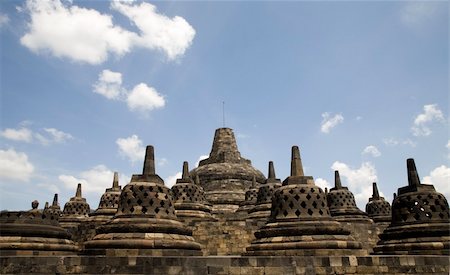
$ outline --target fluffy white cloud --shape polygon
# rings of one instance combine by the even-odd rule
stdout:
[[[77,61],[93,64],[97,64],[101,63],[107,59],[109,52],[120,56],[130,51],[133,41],[137,35],[113,24],[111,16],[100,13],[93,9],[89,9],[76,6],[66,6],[59,0],[48,1],[32,0],[28,0],[26,4],[26,10],[29,14],[31,19],[28,25],[28,31],[21,39],[21,43],[34,52],[49,52],[55,56],[60,57],[65,57]]]
[[[195,167],[198,167],[200,161],[208,158],[210,156],[208,155],[201,155],[198,159],[195,164]]]
[[[16,141],[32,142],[32,131],[27,128],[14,129],[8,128],[0,132],[0,136],[4,137],[4,138]]]
[[[429,105],[424,105],[423,110],[425,111],[424,112],[420,114],[415,118],[414,123],[414,124],[411,129],[413,133],[414,136],[429,136],[432,132],[430,128],[429,129],[429,124],[435,121],[444,121],[444,117],[442,111],[438,108],[437,104],[431,104]]]
[[[129,18],[134,25],[140,30],[140,35],[136,42],[139,46],[151,49],[163,50],[167,55],[169,59],[175,59],[185,53],[186,49],[190,47],[193,39],[196,33],[194,29],[184,18],[177,16],[170,18],[162,14],[158,14],[155,6],[149,3],[144,2],[136,5],[131,2],[126,2],[114,1],[111,7]]]
[[[9,20],[9,19],[8,15],[0,13],[0,29],[7,24],[8,24]]]
[[[338,170],[340,175],[343,180],[342,184],[348,187],[350,191],[354,194],[356,202],[361,209],[364,209],[365,205],[368,201],[372,194],[372,183],[377,181],[377,173],[375,168],[372,163],[368,162],[362,163],[361,167],[355,169],[342,162],[337,161],[332,164],[331,169],[334,170]]]
[[[329,182],[326,180],[321,178],[317,178],[315,181],[315,184],[321,188],[324,192],[326,187],[329,191],[333,186],[331,186]]]
[[[28,160],[28,156],[22,152],[18,152],[11,148],[7,150],[0,150],[0,178],[5,179],[12,180],[25,181],[29,181],[30,177],[32,176],[34,171],[34,167],[30,161]]]
[[[122,56],[136,47],[146,48],[165,52],[169,59],[173,60],[182,55],[190,46],[195,35],[195,30],[186,20],[178,16],[170,18],[156,12],[156,7],[148,3],[137,4],[132,1],[126,2],[113,1],[111,8],[125,15],[139,29],[139,33],[132,32],[114,24],[112,16],[107,14],[103,14],[94,9],[85,8],[74,5],[70,2],[62,2],[58,0],[43,1],[39,0],[27,0],[25,10],[30,16],[27,32],[21,39],[21,43],[34,52],[48,52],[53,55],[91,64],[99,64],[107,60],[109,55]]]
[[[429,184],[433,184],[436,190],[441,193],[445,195],[448,199],[450,196],[450,167],[444,166],[446,165],[441,165],[430,172],[430,175],[423,178],[422,183]]]
[[[103,70],[99,75],[99,79],[93,86],[94,92],[102,95],[109,99],[119,100],[127,91],[122,87],[122,74],[118,72],[113,72],[109,70]]]
[[[177,173],[173,175],[166,178],[165,179],[164,181],[166,186],[170,188],[175,184],[177,179],[182,177],[182,172],[177,172]]]
[[[363,151],[362,154],[368,154],[374,157],[378,157],[381,156],[381,153],[376,146],[372,145],[367,146]]]
[[[432,1],[415,1],[411,2],[405,2],[405,4],[401,10],[401,21],[406,25],[412,27],[421,25],[434,17],[439,10],[439,4]]]
[[[141,161],[144,159],[145,153],[145,148],[142,144],[142,142],[137,135],[133,135],[127,138],[120,138],[116,140],[116,144],[118,145],[119,149],[119,154],[127,158],[133,163],[137,161]]]
[[[44,134],[36,133],[35,132],[35,136],[38,141],[43,145],[49,145],[53,143],[63,143],[69,140],[73,139],[73,137],[71,134],[67,133],[64,132],[54,128],[44,128]]]
[[[333,116],[330,115],[330,113],[326,112],[322,114],[322,118],[323,118],[321,125],[321,131],[328,134],[332,128],[336,127],[338,124],[343,123],[344,119],[344,118],[341,114],[337,114]]]
[[[150,87],[143,83],[140,83],[133,88],[127,97],[127,104],[129,108],[133,111],[138,111],[143,113],[147,112],[157,108],[161,108],[165,106],[165,102],[164,97],[159,94],[154,88]]]
[[[64,187],[75,192],[78,183],[82,183],[82,191],[87,193],[91,193],[102,194],[106,188],[110,188],[112,185],[114,172],[108,168],[104,165],[98,165],[88,170],[83,171],[76,176],[63,174],[59,175],[58,179],[63,183]],[[119,183],[123,186],[128,183],[129,179],[123,175],[120,175],[119,179]]]

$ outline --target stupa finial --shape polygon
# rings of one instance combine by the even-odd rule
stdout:
[[[418,186],[420,185],[420,181],[415,164],[414,159],[412,158],[408,159],[407,158],[407,162],[408,180],[408,185],[411,186]]]
[[[188,162],[186,161],[183,162],[182,178],[183,179],[189,179],[190,175],[189,177],[189,173]]]
[[[82,198],[81,183],[78,183],[75,197],[78,198]]]
[[[328,193],[328,189],[329,188],[325,187],[325,192],[326,196]]]
[[[380,197],[379,192],[377,187],[377,183],[375,182],[373,182],[373,193],[372,198],[375,199],[379,199]]]
[[[200,179],[198,173],[195,177],[195,183],[196,185],[200,185]]]
[[[335,170],[335,189],[342,189],[342,186],[340,178],[339,171]]]
[[[304,176],[303,168],[300,156],[299,146],[292,146],[291,161],[291,176]]]
[[[256,176],[253,175],[251,188],[253,189],[256,188]]]
[[[275,173],[275,171],[273,161],[269,161],[268,172],[268,178],[270,179],[274,179],[276,178]]]
[[[154,151],[154,147],[150,145],[149,144],[146,148],[145,158],[144,161],[143,174],[142,174],[144,177],[150,175],[155,175],[155,164]]]
[[[48,209],[49,207],[49,202],[45,202],[44,210]]]
[[[56,206],[55,207],[59,206],[58,199],[58,194],[54,194],[53,203],[52,201],[52,206]]]
[[[113,183],[113,188],[119,188],[119,181],[118,172],[114,172]]]

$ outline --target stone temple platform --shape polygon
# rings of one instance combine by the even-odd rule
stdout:
[[[418,274],[450,274],[449,242],[450,238],[449,208],[446,198],[431,185],[421,184],[413,160],[408,160],[408,185],[399,188],[398,195],[391,204],[380,197],[376,185],[366,213],[353,207],[351,190],[342,188],[340,181],[336,181],[336,197],[327,202],[326,193],[314,184],[313,176],[304,176],[298,147],[293,148],[291,159],[291,175],[281,183],[275,176],[274,166],[269,164],[268,179],[252,166],[249,160],[241,158],[231,128],[220,128],[216,132],[210,157],[189,173],[187,163],[183,167],[184,175],[170,191],[155,171],[153,147],[148,146],[142,174],[137,174],[120,190],[117,180],[113,180],[113,188],[106,190],[105,195],[114,191],[114,202],[107,205],[100,204],[97,212],[107,209],[98,220],[91,212],[72,224],[70,230],[61,226],[59,220],[63,215],[56,196],[51,207],[39,209],[37,202],[33,202],[31,211],[0,212],[0,274],[162,274],[166,275],[185,274],[265,274],[269,275],[308,274],[391,274],[395,275]],[[264,204],[263,218],[255,218],[251,210],[259,204],[255,195],[261,192],[260,205]],[[74,206],[84,205],[80,189],[72,202]],[[262,188],[273,183],[272,189]]]

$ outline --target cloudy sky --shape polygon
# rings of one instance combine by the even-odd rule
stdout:
[[[371,183],[377,181],[382,194],[390,201],[398,188],[407,184],[406,158],[414,157],[422,181],[434,184],[439,191],[450,197],[450,170],[449,109],[448,2],[408,2],[404,1],[344,2],[157,2],[8,0],[0,2],[1,106],[0,153],[0,209],[29,209],[31,200],[51,201],[54,192],[59,193],[61,206],[74,195],[77,182],[83,183],[83,193],[93,209],[97,208],[100,196],[111,184],[113,171],[119,171],[122,186],[126,184],[132,174],[141,172],[145,145],[154,144],[157,161],[157,172],[170,186],[181,170],[182,162],[188,160],[192,169],[198,160],[209,153],[215,129],[223,126],[222,102],[225,102],[225,125],[234,129],[242,156],[252,160],[255,167],[266,174],[268,160],[274,160],[277,177],[284,179],[289,173],[290,149],[293,144],[300,147],[306,174],[313,176],[320,187],[333,186],[334,169],[339,169],[343,184],[353,192],[361,209],[371,194]]]

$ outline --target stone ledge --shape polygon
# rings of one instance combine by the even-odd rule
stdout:
[[[198,257],[157,257],[135,256],[122,257],[90,256],[50,256],[30,257],[26,256],[6,257],[0,257],[1,268],[0,274],[16,274],[20,273],[47,274],[174,274],[315,274],[449,274],[449,256],[386,256],[366,256],[362,257],[354,256],[310,257],[284,257],[268,256],[260,257],[220,256]]]

